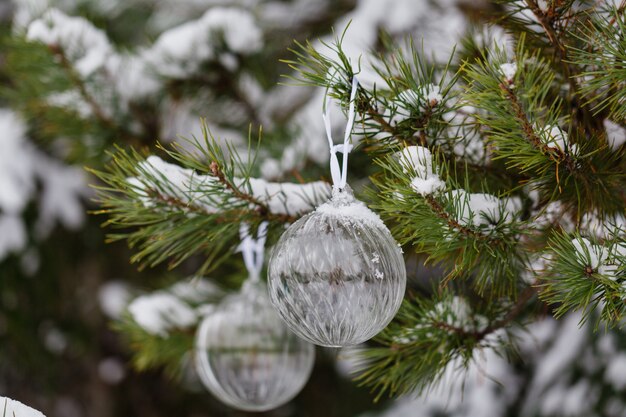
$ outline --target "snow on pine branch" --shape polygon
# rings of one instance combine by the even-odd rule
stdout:
[[[514,85],[513,85],[516,73],[517,73],[517,64],[513,62],[514,63],[505,63],[500,65],[499,69],[510,88],[514,88]]]
[[[9,398],[0,396],[0,410],[2,410],[3,416],[10,417],[46,417],[42,413],[37,410],[27,406],[20,402]]]
[[[407,89],[398,94],[394,102],[397,108],[395,113],[391,117],[392,124],[399,124],[406,120],[410,119],[415,114],[421,114],[434,108],[443,102],[443,97],[441,93],[440,86],[433,84],[426,84],[421,86],[416,90]],[[385,110],[390,113],[389,109]]]
[[[537,127],[536,131],[537,130],[542,141],[547,145],[552,148],[558,149],[563,152],[567,151],[571,154],[577,154],[577,145],[570,143],[569,137],[567,133],[562,130],[559,126],[552,125],[548,125],[542,128]]]
[[[203,62],[217,59],[228,68],[233,64],[236,68],[237,62],[234,56],[226,54],[218,55],[220,35],[230,52],[246,55],[256,52],[262,48],[263,35],[254,18],[248,11],[236,8],[224,8],[218,7],[209,9],[200,19],[182,24],[161,34],[152,47],[143,53],[145,58],[159,74],[170,77],[179,78],[184,78],[198,71]]]
[[[470,193],[463,189],[450,190],[450,198],[454,204],[456,211],[456,220],[461,224],[465,226],[471,226],[479,228],[483,227],[492,228],[499,223],[510,223],[518,217],[521,210],[521,201],[518,197],[506,198],[502,199],[490,194],[482,193]]]
[[[489,321],[487,317],[481,314],[476,313],[465,298],[461,296],[454,296],[442,300],[435,304],[431,310],[427,312],[415,326],[403,329],[399,335],[393,337],[394,342],[398,344],[411,344],[423,336],[423,332],[427,331],[426,336],[431,338],[433,330],[441,330],[448,334],[453,335],[459,332],[474,333],[484,332],[488,328]]]
[[[165,289],[141,295],[128,304],[128,310],[133,321],[149,334],[167,338],[171,331],[177,329],[184,329],[194,326],[202,315],[209,314],[211,310],[212,302],[220,299],[224,294],[220,288],[208,280],[201,278],[193,278],[193,279],[181,281]],[[114,300],[109,300],[107,304],[112,304]]]
[[[28,240],[26,227],[21,215],[36,196],[39,207],[38,217],[35,224],[35,238],[40,239],[47,237],[57,222],[73,231],[81,225],[85,216],[80,198],[86,195],[86,181],[81,169],[64,165],[47,155],[37,150],[26,138],[26,124],[14,111],[0,109],[0,129],[3,133],[2,143],[3,147],[0,153],[0,260],[12,253],[17,253],[26,247]],[[41,184],[41,190],[37,190],[36,184]]]
[[[151,156],[146,160],[140,163],[138,168],[139,176],[127,179],[128,184],[134,188],[144,205],[148,207],[156,204],[155,197],[148,192],[150,190],[158,192],[158,198],[167,200],[173,198],[185,204],[200,208],[207,213],[217,213],[233,205],[243,202],[238,192],[244,193],[255,201],[265,205],[271,214],[294,216],[301,215],[312,210],[318,205],[327,200],[330,194],[331,187],[328,183],[320,181],[301,184],[270,182],[257,178],[234,178],[231,190],[217,176],[198,174],[191,170],[166,162],[155,156]],[[253,203],[249,203],[251,209],[255,208]]]
[[[439,385],[419,396],[406,396],[397,400],[387,409],[379,413],[366,412],[360,417],[432,417],[445,415],[451,417],[479,416],[502,417],[510,415],[511,410],[519,410],[520,416],[592,416],[597,409],[605,410],[605,416],[623,416],[626,412],[626,405],[623,401],[623,392],[626,387],[626,356],[619,346],[619,338],[614,333],[593,332],[590,324],[586,323],[579,327],[581,315],[575,313],[557,321],[551,318],[536,321],[521,329],[515,329],[509,339],[515,347],[511,349],[524,363],[523,368],[507,359],[507,355],[497,348],[488,347],[476,349],[467,369],[460,358],[447,364]],[[501,337],[506,340],[507,336],[501,333],[490,338],[494,346],[499,346]]]
[[[445,182],[441,180],[437,173],[433,171],[432,153],[426,148],[421,146],[409,146],[400,151],[398,157],[405,173],[415,173],[415,177],[412,180],[410,186],[414,190],[420,195],[424,196],[439,192],[445,189]]]
[[[593,271],[598,273],[614,281],[617,280],[623,266],[622,260],[626,257],[626,245],[619,243],[614,244],[609,247],[603,245],[591,243],[587,238],[575,238],[571,242],[575,249],[575,254],[576,260],[580,266],[581,272],[586,272],[589,268]],[[626,291],[626,283],[624,288]]]
[[[56,9],[50,9],[40,18],[35,20],[28,26],[26,38],[31,41],[39,41],[49,46],[61,48],[66,57],[73,63],[76,70],[82,77],[87,77],[104,65],[107,59],[114,51],[105,33],[101,30],[94,27],[92,23],[81,17],[68,16]]]
[[[146,331],[151,334],[163,337],[167,337],[169,329],[183,329],[191,327],[196,323],[198,318],[196,312],[188,305],[174,295],[164,292],[156,292],[148,295],[143,295],[135,299],[128,307],[128,309],[134,321]]]
[[[70,16],[55,8],[49,9],[39,18],[32,21],[26,28],[26,40],[33,42],[39,42],[49,46],[76,72],[80,80],[72,80],[81,84],[74,89],[51,94],[47,101],[50,106],[65,108],[75,112],[83,119],[94,115],[111,119],[117,112],[117,106],[126,111],[129,102],[143,99],[155,95],[163,86],[162,77],[185,78],[195,74],[205,62],[216,61],[231,72],[238,68],[238,55],[248,55],[259,51],[263,45],[263,35],[252,14],[244,9],[232,7],[212,7],[199,19],[184,23],[162,33],[152,46],[128,52],[119,52],[114,49],[105,32],[97,28],[86,18]]]

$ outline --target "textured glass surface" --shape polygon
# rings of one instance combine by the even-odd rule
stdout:
[[[406,283],[406,270],[401,250],[382,221],[362,203],[352,197],[352,192],[348,189],[342,192],[334,191],[332,200],[297,221],[286,230],[274,248],[269,263],[269,276],[268,283],[272,302],[291,329],[300,336],[318,345],[335,347],[359,344],[371,338],[385,328],[395,315],[403,299]]]
[[[196,369],[206,387],[220,400],[233,407],[250,411],[262,411],[275,408],[287,402],[300,392],[310,376],[314,360],[314,346],[293,334],[278,316],[269,301],[265,283],[248,281],[244,285],[241,292],[226,298],[217,308],[215,312],[207,316],[200,325],[196,338]]]

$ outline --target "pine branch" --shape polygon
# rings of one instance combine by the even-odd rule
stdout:
[[[500,240],[490,235],[486,235],[470,228],[462,225],[456,220],[450,216],[450,215],[444,208],[431,194],[425,197],[425,200],[436,215],[445,221],[450,228],[458,230],[459,232],[467,237],[474,238],[480,240],[487,240],[496,245]]]
[[[376,203],[372,205],[389,224],[393,235],[405,246],[411,247],[415,252],[428,254],[428,261],[438,262],[450,268],[444,282],[457,278],[468,279],[479,294],[497,298],[504,295],[513,295],[517,290],[516,283],[523,263],[521,259],[520,237],[526,234],[524,222],[520,221],[502,205],[491,214],[480,212],[480,208],[470,206],[469,193],[451,192],[421,196],[411,186],[414,174],[406,169],[393,155],[377,162],[387,175],[373,178],[377,191],[370,195]],[[446,176],[446,167],[439,166],[441,176],[447,180],[452,190],[458,187],[450,176]]]
[[[579,233],[555,233],[549,240],[549,249],[553,259],[547,272],[541,277],[540,298],[556,307],[554,316],[559,317],[570,311],[583,311],[583,322],[588,320],[594,312],[598,312],[596,326],[602,321],[608,326],[622,325],[622,320],[626,311],[626,305],[623,300],[626,294],[625,284],[626,280],[626,245],[622,237],[614,236],[604,242],[583,238]]]
[[[112,130],[117,131],[118,127],[111,118],[109,118],[96,100],[91,95],[87,90],[86,85],[74,69],[71,63],[66,56],[62,48],[57,46],[50,46],[49,48],[52,54],[57,58],[68,77],[79,92],[81,96],[89,106],[97,120],[106,128]]]
[[[557,12],[555,3],[553,2],[550,8],[544,12],[541,8],[536,0],[526,0],[526,3],[539,22],[549,40],[550,44],[554,47],[564,78],[569,83],[571,96],[570,99],[572,111],[572,120],[575,125],[582,124],[582,127],[587,130],[597,130],[603,128],[592,115],[588,103],[584,101],[578,80],[581,76],[581,69],[570,59],[569,52],[571,47],[563,38],[562,32],[558,32],[555,22],[559,21],[562,17],[562,12]]]
[[[217,161],[212,161],[209,166],[211,172],[224,187],[224,188],[232,193],[234,197],[256,206],[256,210],[254,210],[259,216],[267,220],[285,223],[292,223],[296,221],[297,217],[286,214],[282,215],[277,215],[272,213],[268,205],[251,195],[242,191],[226,178]]]
[[[111,156],[113,160],[106,171],[91,171],[105,184],[95,186],[102,209],[95,213],[109,215],[109,220],[104,224],[122,229],[122,233],[108,234],[109,241],[127,240],[137,251],[131,260],[140,263],[140,267],[153,266],[167,261],[172,269],[193,256],[203,257],[204,261],[198,273],[204,273],[216,267],[230,254],[236,243],[240,222],[248,222],[254,227],[268,219],[272,225],[269,233],[283,229],[286,222],[292,222],[327,199],[330,187],[326,183],[314,182],[301,185],[273,183],[251,177],[256,155],[249,147],[250,154],[245,163],[235,149],[227,143],[228,157],[204,124],[204,142],[192,141],[194,149],[164,150],[178,165],[168,163],[157,157],[146,158],[134,151],[127,152],[120,150]]]
[[[498,318],[504,314],[497,306],[488,306],[478,303],[472,307],[464,296],[454,296],[445,290],[442,294],[434,294],[429,298],[417,298],[411,301],[405,301],[395,320],[377,339],[381,346],[367,349],[359,354],[363,366],[357,377],[361,384],[368,386],[377,393],[377,400],[385,394],[396,396],[411,392],[420,395],[437,385],[445,370],[453,363],[464,369],[473,361],[475,351],[482,348],[491,347],[496,343],[500,343],[500,337],[494,334],[496,330],[509,324]],[[525,305],[520,297],[520,304]],[[491,317],[491,325],[487,327]]]
[[[170,379],[179,380],[183,375],[183,359],[188,353],[193,351],[193,347],[194,335],[193,331],[187,331],[181,330],[173,331],[165,338],[151,334],[133,321],[131,317],[127,314],[122,318],[124,319],[114,324],[114,329],[121,334],[132,351],[132,363],[135,369],[139,372],[156,369],[163,369]]]
[[[549,146],[539,137],[529,119],[518,97],[513,89],[507,84],[501,82],[500,87],[505,93],[511,105],[516,118],[519,122],[526,138],[534,147],[542,153],[559,162],[563,162],[567,168],[572,172],[575,168],[575,161],[570,155],[559,148]]]

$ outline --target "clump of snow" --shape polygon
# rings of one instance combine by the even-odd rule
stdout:
[[[0,397],[0,409],[4,412],[7,417],[45,417],[45,415],[38,411],[21,403],[21,402],[5,397]]]
[[[458,189],[450,191],[450,198],[454,205],[456,211],[455,218],[461,224],[466,226],[483,227],[483,226],[492,227],[501,222],[509,223],[517,217],[521,208],[521,201],[517,197],[502,199],[486,193],[469,193],[462,189]]]
[[[421,85],[417,90],[408,89],[400,92],[394,101],[396,108],[394,113],[391,118],[391,122],[397,124],[409,119],[416,111],[420,112],[424,112],[437,106],[444,100],[439,86],[434,84]],[[387,114],[391,109],[386,109]]]
[[[223,33],[224,39],[230,50],[244,54],[249,54],[258,51],[262,46],[262,33],[255,20],[249,11],[238,8],[211,8],[202,18],[210,31],[219,31]]]
[[[132,299],[132,290],[127,283],[117,280],[107,282],[100,287],[98,291],[98,300],[101,311],[112,319],[120,319],[126,308]]]
[[[431,152],[427,148],[420,146],[409,146],[400,151],[398,157],[405,173],[413,172],[417,175],[412,179],[410,186],[414,190],[419,194],[423,196],[429,195],[441,191],[445,188],[445,184],[433,170],[432,156]]]
[[[278,177],[282,174],[282,170],[279,162],[275,158],[267,157],[262,163],[260,168],[262,179],[273,179]]]
[[[258,51],[262,46],[262,33],[253,16],[248,11],[239,8],[213,7],[208,10],[200,19],[184,23],[162,33],[151,48],[145,52],[145,57],[153,66],[155,71],[165,76],[177,78],[183,78],[198,71],[202,63],[208,60],[219,58],[216,54],[216,48],[221,36],[229,50],[236,53],[249,54]]]
[[[46,349],[52,353],[59,355],[63,353],[67,348],[69,343],[66,335],[61,330],[54,326],[44,326],[42,331],[43,335],[43,343]]]
[[[608,144],[612,150],[616,150],[623,145],[626,141],[626,129],[620,125],[606,118],[603,123],[607,134]]]
[[[116,54],[109,57],[105,63],[105,67],[111,79],[116,92],[121,99],[123,104],[130,101],[139,101],[155,94],[160,90],[162,84],[153,70],[149,67],[148,63],[141,53],[139,55],[131,54]]]
[[[185,23],[168,30],[160,35],[150,49],[146,51],[145,58],[159,74],[170,77],[177,78],[183,78],[197,71],[201,63],[213,57],[213,48],[209,42],[208,35],[200,20]]]
[[[184,329],[194,325],[197,321],[197,314],[189,305],[182,301],[178,297],[163,291],[158,291],[153,293],[141,296],[132,301],[128,307],[128,309],[134,321],[146,331],[151,334],[166,337],[168,336],[168,331],[174,329]]]
[[[575,256],[582,269],[590,268],[594,271],[612,280],[616,280],[619,267],[621,266],[621,260],[626,254],[626,247],[622,244],[616,243],[609,247],[602,245],[592,243],[586,238],[579,238],[571,240],[575,250]]]
[[[586,234],[602,239],[608,238],[612,236],[623,234],[626,232],[626,218],[623,213],[607,214],[601,216],[594,212],[588,212],[582,215],[580,226],[580,230],[586,232]]]
[[[18,213],[23,210],[30,198],[35,186],[33,175],[35,164],[33,158],[34,150],[25,139],[26,125],[18,115],[10,110],[0,109],[0,130],[2,134],[2,150],[0,154],[0,210],[6,213]]]
[[[553,260],[553,253],[540,253],[531,255],[528,263],[525,270],[523,270],[520,277],[522,281],[528,285],[533,285],[537,283],[537,278],[549,269],[550,265]]]
[[[193,277],[188,279],[177,282],[169,287],[150,293],[141,295],[131,300],[134,291],[125,284],[114,281],[102,287],[99,294],[101,307],[110,318],[119,319],[124,311],[128,311],[135,322],[149,333],[163,337],[168,337],[170,331],[174,329],[184,329],[196,324],[199,318],[213,312],[214,308],[213,303],[220,300],[224,296],[224,292],[214,283],[202,277]]]
[[[612,358],[610,362],[606,368],[604,376],[605,381],[611,384],[615,389],[619,391],[623,391],[626,387],[626,353],[619,353]]]
[[[183,168],[177,165],[166,162],[156,156],[150,156],[138,166],[139,177],[129,179],[129,183],[136,188],[149,188],[164,196],[168,196],[203,208],[210,213],[217,212],[221,199],[215,196],[216,189],[223,189],[214,176],[196,174],[193,170]]]
[[[442,325],[449,326],[449,328],[443,328],[444,331],[451,334],[458,330],[468,332],[478,332],[483,331],[488,327],[489,323],[488,319],[483,315],[475,313],[472,309],[466,298],[459,296],[455,296],[438,302],[425,316],[422,320],[412,327],[404,329],[401,335],[394,337],[394,342],[400,344],[409,344],[414,342],[424,335],[427,337],[433,337],[432,330],[423,333],[427,329],[442,329]]]
[[[575,248],[577,260],[582,264],[580,265],[588,266],[595,270],[597,270],[607,258],[608,256],[603,246],[592,244],[587,238],[581,238],[579,239],[573,239],[572,242]]]
[[[93,115],[93,110],[85,100],[79,91],[75,89],[71,89],[54,93],[46,97],[46,104],[52,107],[58,107],[74,113],[83,119],[87,119]]]
[[[113,50],[104,32],[94,27],[92,23],[83,18],[68,16],[59,10],[51,8],[42,17],[31,22],[28,27],[26,36],[28,40],[41,42],[47,45],[61,48],[68,59],[73,63],[75,68],[83,77],[87,77],[103,66]]]
[[[542,141],[547,145],[552,148],[558,149],[563,152],[567,151],[571,154],[577,154],[577,145],[569,142],[569,135],[558,126],[554,125],[547,125],[542,128],[538,128],[538,133]]]
[[[43,185],[39,198],[39,217],[35,225],[36,233],[39,238],[46,238],[57,222],[69,230],[77,230],[83,223],[85,219],[85,211],[80,198],[87,195],[87,180],[84,170],[77,167],[67,166],[38,153],[36,157],[38,176]]]
[[[570,232],[574,230],[576,225],[567,211],[566,213],[565,207],[562,202],[557,200],[549,203],[541,210],[537,213],[534,213],[535,217],[535,222],[538,226],[543,227],[554,225],[558,225],[566,231]]]
[[[408,146],[396,154],[396,155],[405,173],[415,172],[424,176],[433,171],[432,162],[432,154],[428,148],[420,146]]]
[[[168,291],[177,297],[189,303],[198,303],[205,302],[208,298],[220,297],[223,295],[223,291],[214,283],[206,279],[198,277],[193,277],[193,278],[177,282],[168,289]]]
[[[504,77],[505,81],[510,85],[512,85],[514,81],[516,73],[517,73],[517,64],[513,62],[514,63],[507,63],[501,64],[499,68],[501,73]]]
[[[98,375],[102,381],[109,385],[117,385],[125,378],[126,374],[126,370],[123,363],[118,359],[114,357],[110,357],[102,360],[98,363]]]
[[[443,97],[440,91],[440,86],[432,84],[428,84],[420,87],[420,95],[424,97],[424,108],[429,107],[435,107],[443,101]]]
[[[25,227],[20,217],[14,215],[4,214],[0,214],[0,260],[10,254],[18,252],[26,246],[27,242],[27,236]]]

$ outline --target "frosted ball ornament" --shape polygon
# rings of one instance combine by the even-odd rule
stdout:
[[[347,182],[348,155],[352,149],[350,137],[355,117],[355,106],[358,82],[353,75],[347,123],[342,144],[335,145],[332,137],[330,117],[326,112],[330,104],[330,98],[327,94],[323,117],[330,153],[330,169],[333,182],[333,192],[330,200],[291,225],[280,238],[273,249],[268,268],[268,284],[272,303],[289,327],[302,338],[321,346],[340,347],[359,344],[373,337],[388,325],[401,305],[406,285],[406,270],[401,250],[382,220],[354,196]],[[339,167],[338,152],[343,153],[343,164]]]
[[[389,231],[379,217],[353,196],[351,189],[347,186],[342,190],[335,188],[331,200],[297,221],[286,230],[274,248],[269,262],[268,283],[272,303],[290,328],[302,338],[321,346],[335,347],[355,345],[370,339],[386,327],[396,314],[402,302],[406,285],[406,270],[401,250]]]

